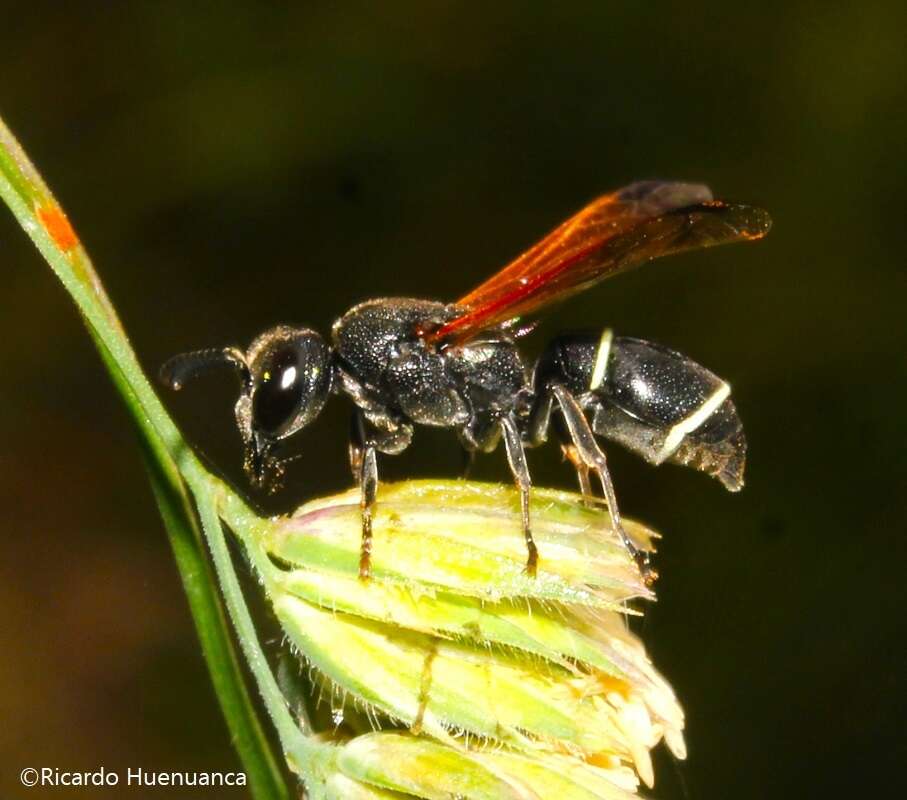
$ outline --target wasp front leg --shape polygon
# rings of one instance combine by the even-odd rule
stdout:
[[[468,480],[475,465],[476,451],[461,445],[461,466],[460,477],[465,480]]]
[[[367,439],[365,427],[365,421],[360,413],[355,413],[353,421],[349,451],[352,473],[360,488],[360,505],[362,533],[358,573],[360,580],[367,581],[371,574],[371,554],[373,533],[372,528],[372,519],[378,484],[377,455],[375,446]]]
[[[412,438],[412,426],[386,415],[375,416],[376,422],[366,417],[362,410],[357,409],[353,414],[349,451],[351,468],[354,480],[360,486],[360,504],[362,533],[358,573],[360,580],[367,581],[371,576],[371,559],[373,535],[373,517],[379,482],[377,462],[377,453],[397,454],[408,446]]]

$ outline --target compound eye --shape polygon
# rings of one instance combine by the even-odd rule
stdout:
[[[279,437],[289,427],[297,415],[303,402],[305,390],[305,382],[298,349],[292,346],[286,346],[275,351],[267,361],[259,377],[253,397],[253,418],[255,426],[263,433],[273,437]]]

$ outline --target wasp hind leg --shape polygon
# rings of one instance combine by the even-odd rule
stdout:
[[[588,485],[588,475],[590,471],[596,474],[601,484],[609,512],[612,527],[639,568],[646,584],[651,585],[657,577],[657,572],[650,566],[648,554],[634,543],[624,529],[617,504],[616,495],[607,465],[606,457],[599,445],[581,407],[571,393],[564,387],[558,384],[552,384],[549,389],[559,405],[564,423],[572,444],[565,447],[569,459],[576,465],[578,460],[584,469],[577,467],[581,485],[585,495]]]
[[[565,459],[571,463],[577,473],[577,477],[583,499],[586,506],[592,507],[597,505],[592,489],[590,479],[590,467],[584,462],[580,456],[576,446],[571,443],[562,443],[561,448]]]
[[[533,577],[536,575],[539,556],[531,531],[530,511],[529,506],[531,487],[531,481],[522,440],[515,421],[512,416],[504,416],[498,422],[502,432],[508,461],[520,494],[522,522],[523,532],[527,550],[526,573]]]

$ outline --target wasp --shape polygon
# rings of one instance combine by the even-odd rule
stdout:
[[[347,394],[354,406],[349,452],[354,479],[360,488],[362,532],[359,576],[369,579],[373,516],[378,483],[378,454],[398,454],[410,445],[416,425],[452,428],[468,454],[492,452],[501,440],[521,500],[521,521],[527,552],[526,573],[535,575],[540,557],[532,535],[529,500],[532,485],[525,450],[543,444],[552,430],[577,473],[583,496],[593,498],[591,475],[600,486],[613,527],[649,582],[655,577],[647,557],[625,533],[601,438],[616,442],[655,465],[672,461],[715,476],[730,492],[742,488],[747,441],[726,382],[682,354],[645,340],[612,335],[611,330],[554,337],[533,365],[519,352],[518,339],[528,331],[522,320],[605,279],[660,256],[765,236],[772,222],[762,208],[716,200],[708,188],[698,184],[640,181],[595,200],[497,273],[455,303],[406,298],[370,299],[351,308],[333,324],[329,341],[312,329],[281,324],[259,335],[245,352],[235,347],[204,349],[175,356],[162,367],[162,380],[173,389],[211,368],[227,366],[236,371],[242,384],[234,414],[245,446],[244,469],[253,485],[267,488],[283,473],[277,445],[313,423],[332,394]]]

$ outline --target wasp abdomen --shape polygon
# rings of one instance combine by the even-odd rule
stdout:
[[[742,488],[746,446],[742,425],[730,397],[730,386],[713,373],[680,353],[644,340],[613,336],[609,329],[600,335],[584,334],[560,337],[551,343],[539,363],[536,380],[559,380],[577,399],[590,416],[595,433],[623,445],[654,464],[669,462],[682,464],[715,476],[732,492]]]

